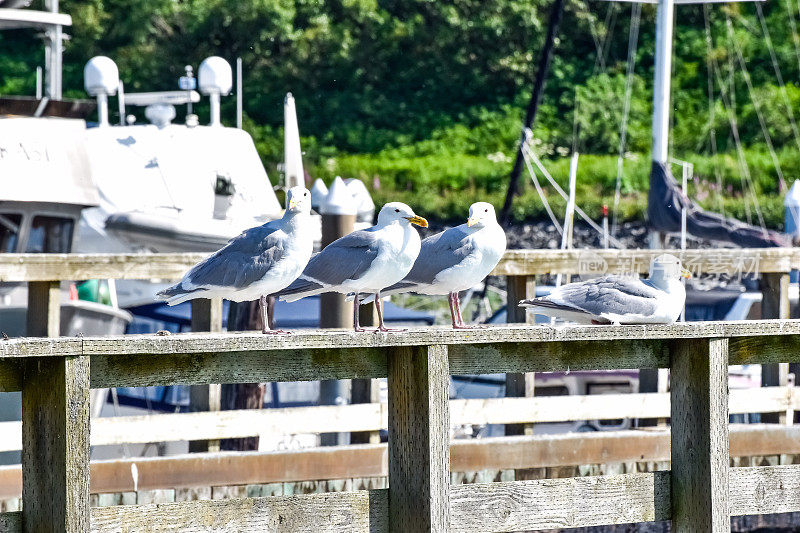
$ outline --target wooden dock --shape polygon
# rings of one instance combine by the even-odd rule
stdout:
[[[0,531],[88,531],[153,530],[168,523],[173,531],[249,530],[270,531],[510,531],[638,522],[671,519],[676,531],[729,531],[729,516],[800,511],[800,465],[728,468],[729,445],[727,368],[729,364],[793,362],[800,360],[800,320],[678,324],[671,326],[595,326],[573,327],[517,326],[465,332],[434,328],[381,335],[335,331],[269,337],[253,333],[158,335],[93,338],[29,338],[0,341],[0,389],[23,391],[22,464],[23,512],[0,514]],[[89,387],[388,377],[388,488],[314,495],[248,498],[137,506],[90,507]],[[450,374],[628,368],[670,368],[672,376],[670,454],[672,470],[663,472],[451,486],[450,404],[447,395]]]

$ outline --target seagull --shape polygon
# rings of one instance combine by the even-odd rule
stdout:
[[[287,190],[287,207],[282,218],[249,229],[229,241],[227,245],[193,267],[179,283],[160,292],[157,296],[171,306],[191,299],[221,297],[235,302],[260,300],[262,316],[262,334],[287,333],[283,331],[270,329],[273,311],[270,295],[286,287],[299,276],[311,257],[313,250],[314,235],[310,221],[311,198],[309,191],[300,185]]]
[[[662,254],[651,261],[649,278],[645,280],[623,276],[609,275],[582,282],[571,283],[554,289],[547,297],[522,300],[518,305],[530,308],[536,313],[582,323],[642,324],[646,323],[671,324],[678,320],[685,303],[685,288],[680,279],[692,277],[690,273],[682,267],[679,259],[669,254]]]
[[[494,206],[485,202],[477,202],[470,206],[468,219],[466,223],[424,239],[421,244],[421,249],[412,269],[403,280],[381,291],[383,295],[410,292],[428,295],[448,295],[453,329],[471,329],[478,326],[468,326],[463,321],[460,305],[459,292],[470,288],[482,281],[496,266],[506,249],[506,234],[497,222]]]
[[[354,293],[354,331],[366,331],[360,327],[358,316],[361,293],[375,293],[376,308],[378,312],[379,326],[376,331],[392,331],[384,326],[380,292],[385,288],[401,280],[411,269],[420,251],[420,236],[411,224],[427,228],[428,224],[425,219],[416,215],[408,205],[398,202],[391,202],[384,205],[378,215],[377,224],[367,229],[355,231],[333,242],[312,258],[303,272],[296,281],[276,294],[284,301],[294,301],[304,297],[327,292]]]

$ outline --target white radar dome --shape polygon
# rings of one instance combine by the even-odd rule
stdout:
[[[224,59],[218,56],[212,56],[205,59],[200,65],[198,71],[198,80],[199,88],[202,93],[207,95],[215,93],[223,95],[227,95],[232,90],[232,70],[230,64]]]
[[[92,96],[96,96],[100,94],[112,95],[116,93],[119,86],[119,75],[118,68],[114,61],[108,57],[104,56],[97,56],[90,59],[86,64],[84,70],[84,83],[86,92]]]

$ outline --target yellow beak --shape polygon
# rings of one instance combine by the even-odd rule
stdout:
[[[422,217],[416,215],[412,217],[404,217],[412,224],[414,224],[424,228],[428,228],[428,223],[426,219]]]
[[[682,268],[681,271],[681,276],[687,279],[691,278],[692,276],[691,272],[684,268]]]
[[[297,207],[297,205],[298,205],[296,200],[291,200],[288,205],[288,209],[292,209]]]
[[[469,217],[467,223],[469,228],[470,227],[471,227],[479,222],[479,220],[478,219],[473,217]]]

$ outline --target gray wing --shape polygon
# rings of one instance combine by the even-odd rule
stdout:
[[[262,226],[251,228],[232,240],[223,248],[193,268],[184,279],[194,286],[218,286],[243,288],[263,278],[273,265],[285,256],[287,235],[269,223]]]
[[[428,237],[421,242],[420,252],[411,270],[403,280],[384,290],[388,292],[393,289],[404,288],[412,288],[416,285],[431,285],[439,273],[458,264],[474,250],[474,246],[471,240],[466,237],[470,236],[462,229],[467,225],[461,225],[432,236]]]
[[[562,304],[598,316],[607,313],[622,315],[629,314],[634,314],[646,316],[653,314],[656,310],[659,298],[663,293],[642,280],[619,276],[606,276],[587,281],[569,284],[562,287],[546,299],[556,304]]]
[[[336,286],[347,280],[361,278],[369,268],[379,252],[379,242],[372,228],[353,232],[333,242],[312,258],[299,278],[288,287],[280,291],[275,295],[284,296],[304,292],[327,286]]]

